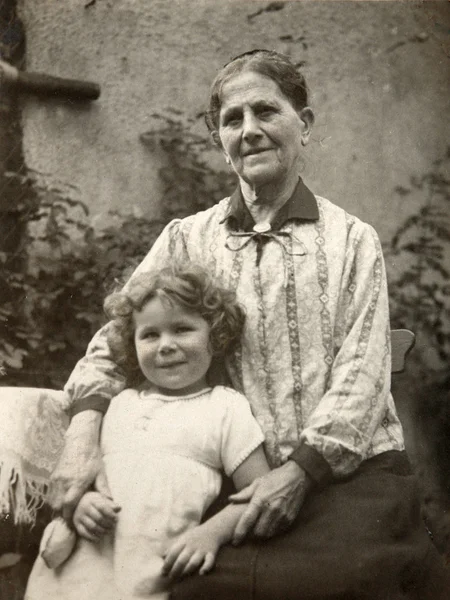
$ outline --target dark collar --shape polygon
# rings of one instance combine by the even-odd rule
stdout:
[[[314,195],[306,186],[300,177],[299,181],[291,197],[280,209],[271,223],[272,230],[279,230],[285,222],[291,219],[299,219],[303,220],[314,221],[319,219],[319,213],[316,199]],[[229,207],[227,213],[221,222],[227,221],[233,229],[252,232],[255,222],[245,203],[239,185],[231,196]]]

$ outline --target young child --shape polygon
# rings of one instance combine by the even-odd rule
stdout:
[[[212,568],[220,546],[228,542],[245,505],[231,504],[201,525],[205,511],[221,490],[221,470],[232,477],[237,490],[241,489],[269,470],[262,446],[264,438],[245,398],[237,392],[224,386],[209,387],[208,376],[213,359],[223,358],[240,336],[245,317],[231,292],[217,287],[201,269],[185,266],[143,274],[132,279],[125,291],[108,297],[105,302],[106,313],[113,319],[110,330],[111,348],[132,385],[113,399],[103,422],[101,444],[106,473],[113,499],[92,490],[83,496],[74,514],[74,525],[79,534],[73,551],[61,566],[50,569],[40,555],[34,565],[27,587],[26,600],[127,600],[133,598],[167,598],[171,578],[198,572],[205,574]],[[40,547],[50,555],[52,548],[59,548],[53,522],[46,539]]]

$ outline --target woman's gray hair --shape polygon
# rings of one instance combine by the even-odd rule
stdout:
[[[223,85],[234,76],[246,71],[260,74],[273,80],[296,110],[300,111],[308,105],[308,88],[304,77],[286,55],[274,51],[262,49],[256,49],[235,57],[220,70],[211,87],[209,105],[205,118],[208,129],[212,133],[217,132],[219,127],[219,118],[222,101],[221,96]]]

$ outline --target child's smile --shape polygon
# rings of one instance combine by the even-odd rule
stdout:
[[[140,367],[146,378],[164,394],[173,395],[194,393],[206,387],[206,374],[211,363],[212,355],[210,347],[210,327],[203,317],[198,313],[187,310],[163,297],[154,297],[145,304],[141,310],[134,312],[136,353]]]

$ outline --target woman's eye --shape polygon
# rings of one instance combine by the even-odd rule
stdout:
[[[271,116],[275,113],[275,109],[272,107],[262,107],[258,112],[258,116],[261,118],[266,118]]]
[[[223,126],[231,126],[231,127],[235,126],[239,124],[241,120],[240,116],[236,114],[232,114],[227,116],[226,116],[223,121]]]

